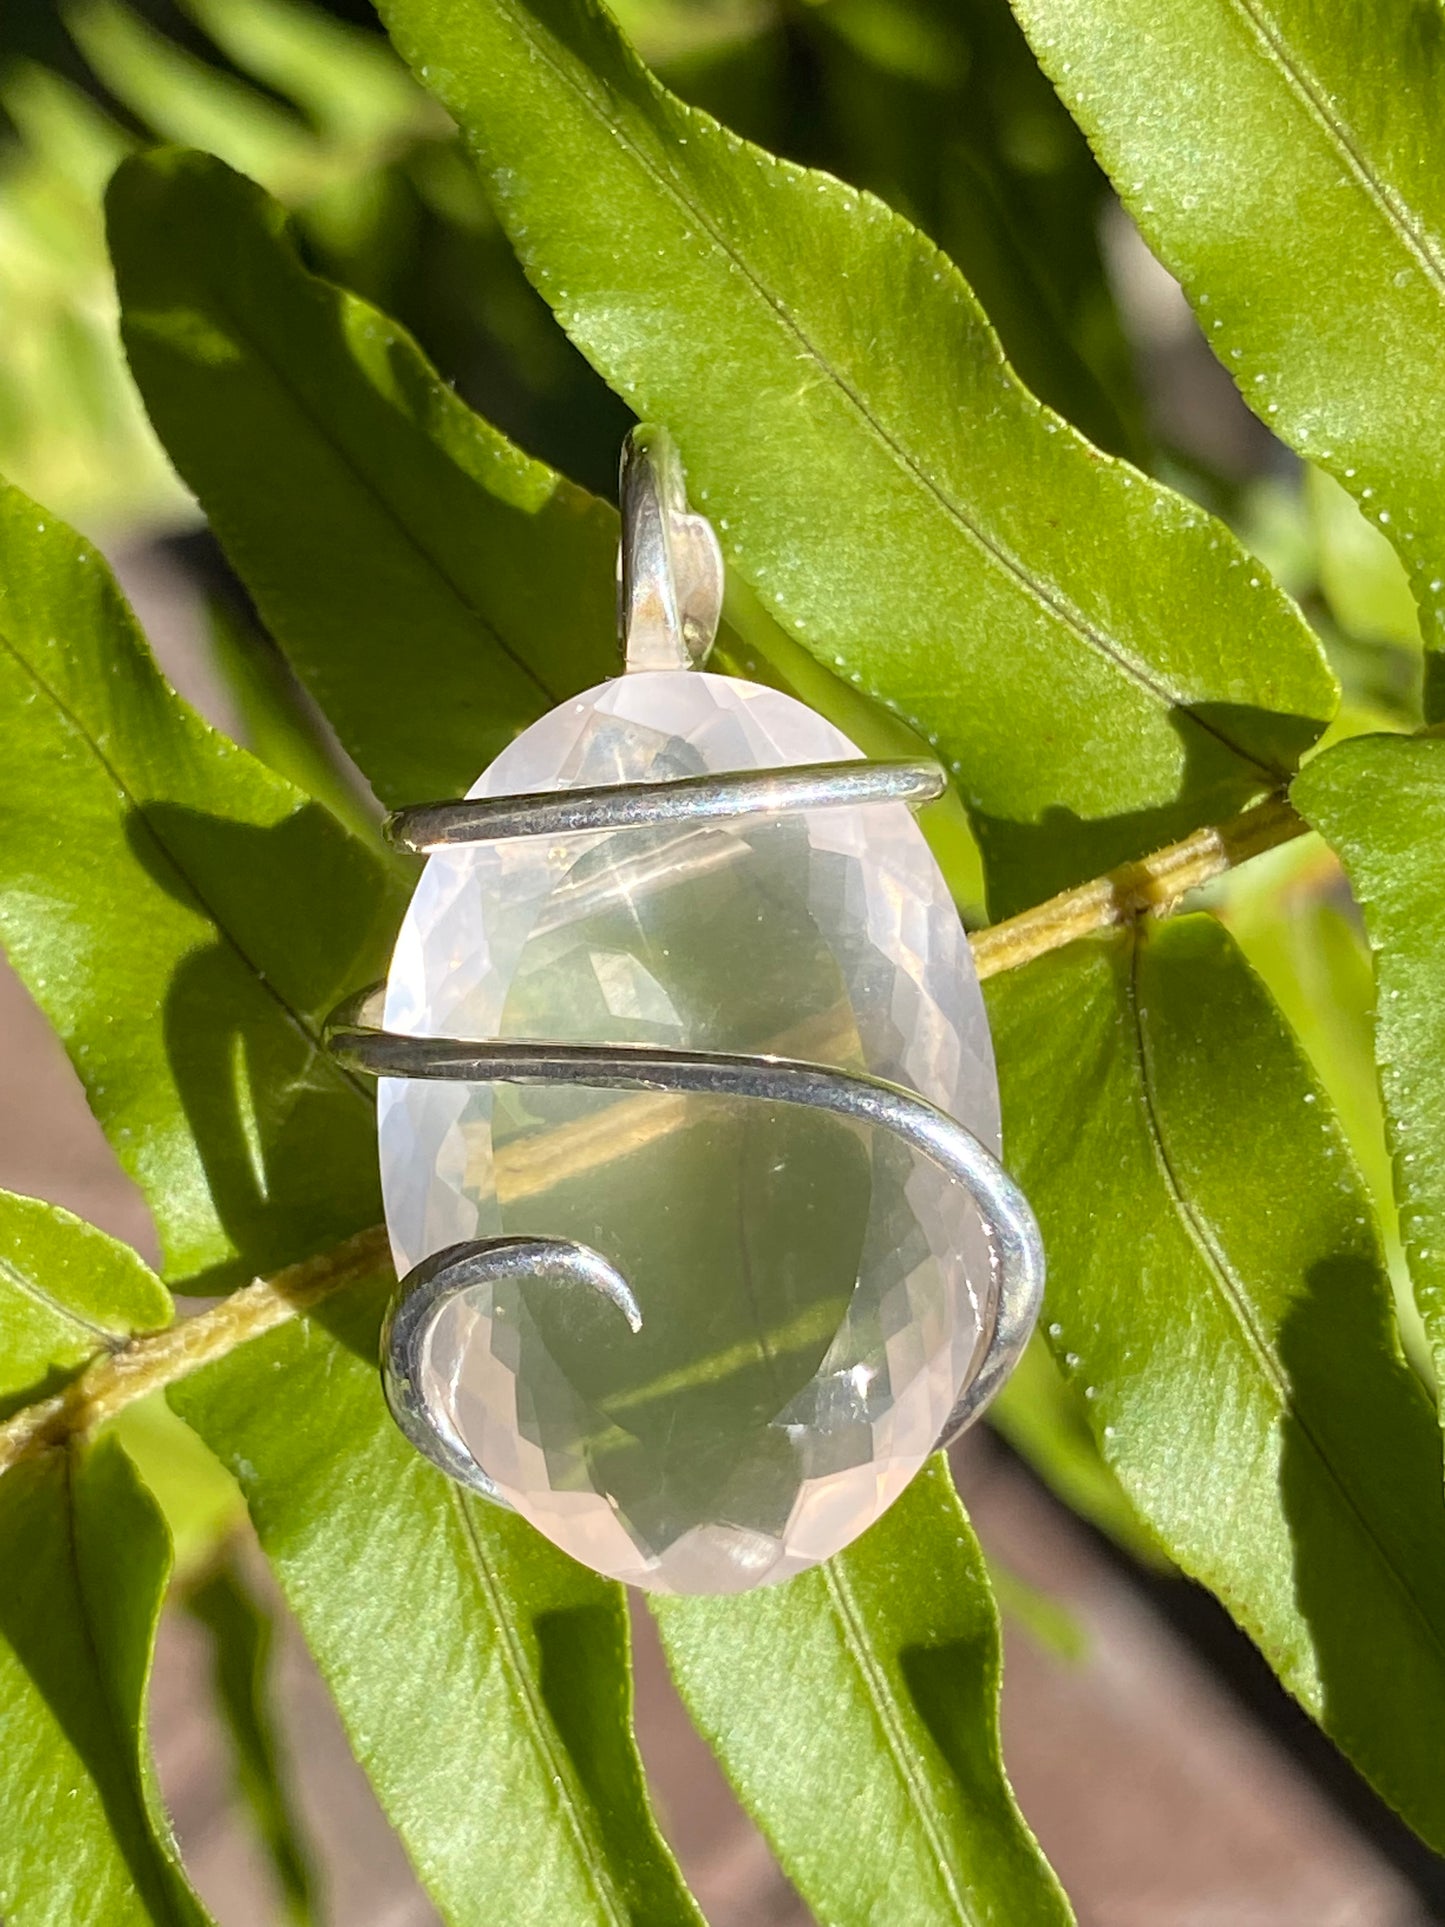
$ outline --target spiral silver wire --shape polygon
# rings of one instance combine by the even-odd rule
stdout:
[[[420,1037],[386,1031],[381,1022],[383,987],[375,985],[340,1006],[326,1025],[327,1048],[348,1068],[375,1076],[697,1094],[812,1107],[885,1130],[902,1139],[966,1190],[982,1215],[994,1271],[976,1368],[963,1387],[939,1442],[946,1443],[976,1419],[1016,1365],[1040,1312],[1045,1256],[1028,1201],[987,1148],[962,1124],[914,1092],[865,1074],[786,1057],[627,1046]],[[384,828],[394,847],[421,854],[510,838],[713,822],[832,807],[925,802],[943,793],[947,779],[932,761],[876,762],[862,759],[770,770],[726,772],[667,781],[420,804],[392,813]],[[663,430],[636,429],[624,453],[619,601],[628,671],[691,668],[706,659],[721,609],[722,561],[710,524],[688,511],[677,454]],[[495,1500],[500,1496],[445,1417],[424,1397],[422,1368],[436,1320],[459,1295],[520,1277],[579,1281],[608,1298],[636,1330],[642,1318],[625,1279],[597,1252],[568,1240],[513,1236],[456,1245],[422,1260],[400,1283],[383,1331],[382,1379],[393,1414],[407,1438],[451,1477]]]
[[[1045,1265],[1038,1228],[1025,1196],[992,1154],[966,1127],[915,1093],[877,1078],[793,1058],[631,1046],[581,1045],[513,1040],[470,1041],[416,1037],[384,1030],[368,1020],[380,993],[375,988],[340,1008],[327,1030],[328,1047],[344,1066],[374,1076],[597,1088],[732,1097],[819,1109],[894,1133],[966,1189],[978,1207],[989,1239],[994,1274],[987,1334],[977,1369],[961,1393],[939,1443],[955,1437],[979,1415],[1016,1364],[1041,1309]],[[457,1292],[522,1271],[566,1274],[610,1297],[634,1324],[641,1319],[625,1281],[596,1251],[567,1241],[541,1238],[504,1238],[454,1247],[417,1267],[401,1285],[400,1304],[420,1291],[418,1306],[393,1316],[383,1364],[388,1396],[403,1431],[456,1477],[463,1446],[448,1434],[435,1451],[426,1430],[436,1423],[419,1390],[421,1358],[435,1318]],[[467,1454],[467,1482],[484,1491],[488,1486]]]

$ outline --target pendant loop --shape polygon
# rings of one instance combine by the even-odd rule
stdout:
[[[681,461],[675,444],[665,427],[639,423],[624,444],[620,474],[619,622],[627,671],[702,668],[712,647],[721,615],[723,592],[723,558],[711,522],[689,510]]]

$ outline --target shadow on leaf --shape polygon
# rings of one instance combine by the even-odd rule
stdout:
[[[75,1459],[70,1451],[52,1451],[13,1469],[0,1482],[0,1541],[8,1571],[25,1575],[23,1584],[0,1584],[0,1637],[48,1709],[101,1802],[115,1849],[123,1858],[147,1914],[158,1921],[177,1918],[148,1831],[136,1783],[140,1741],[121,1737],[116,1726],[121,1714],[107,1694],[125,1689],[102,1676],[83,1596],[74,1508]],[[36,1812],[28,1824],[43,1825],[43,1816]]]
[[[997,1655],[990,1642],[965,1638],[933,1646],[913,1646],[902,1649],[898,1661],[914,1707],[960,1788],[973,1791],[982,1803],[989,1799],[997,1762],[991,1762],[992,1771],[980,1774],[984,1759],[978,1741],[996,1719]]]
[[[1296,1662],[1295,1690],[1311,1698],[1310,1671],[1317,1672],[1317,1715],[1326,1729],[1436,1848],[1445,1847],[1445,1801],[1440,1772],[1440,1720],[1445,1717],[1445,1498],[1442,1494],[1440,1433],[1425,1390],[1399,1353],[1377,1263],[1344,1253],[1314,1268],[1278,1329],[1278,1353],[1288,1380],[1291,1402],[1282,1426],[1279,1479],[1294,1552],[1293,1578],[1297,1607],[1310,1632],[1310,1651]],[[1359,1361],[1353,1378],[1342,1383],[1338,1366],[1343,1355]],[[1382,1598],[1394,1602],[1388,1616],[1378,1610]],[[1421,1805],[1435,1809],[1432,1830]]]
[[[987,872],[990,916],[995,920],[1021,911],[1061,891],[1185,837],[1201,825],[1226,820],[1259,794],[1282,787],[1300,758],[1321,733],[1319,720],[1241,705],[1202,703],[1172,710],[1170,718],[1183,750],[1174,796],[1148,808],[1089,820],[1063,807],[1047,808],[1036,821],[1022,823],[971,811]]]
[[[158,884],[209,922],[212,936],[183,958],[165,990],[164,1033],[169,1066],[207,1179],[214,1212],[238,1258],[206,1274],[203,1288],[212,1290],[318,1252],[379,1217],[373,1097],[364,1082],[340,1070],[321,1046],[321,1023],[341,993],[380,971],[390,904],[370,856],[348,840],[321,806],[307,803],[267,829],[159,802],[130,812],[126,829],[133,852]]]

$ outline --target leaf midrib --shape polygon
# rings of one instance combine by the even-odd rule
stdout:
[[[1243,20],[1289,88],[1321,127],[1397,238],[1417,262],[1440,298],[1445,301],[1445,269],[1432,250],[1430,233],[1410,205],[1373,166],[1348,123],[1333,107],[1330,96],[1312,69],[1294,55],[1273,14],[1257,0],[1228,0],[1229,7]]]
[[[447,1497],[458,1517],[471,1558],[474,1575],[492,1618],[505,1671],[534,1748],[550,1785],[554,1788],[559,1809],[571,1833],[576,1856],[591,1885],[602,1914],[612,1927],[629,1927],[627,1908],[619,1902],[605,1854],[600,1853],[579,1802],[571,1760],[555,1742],[545,1710],[540,1706],[509,1616],[510,1608],[488,1558],[461,1488],[448,1478]]]
[[[1437,1627],[1313,1429],[1294,1400],[1288,1378],[1253,1315],[1247,1293],[1209,1227],[1188,1196],[1170,1156],[1155,1087],[1152,1056],[1142,1021],[1138,981],[1141,944],[1131,933],[1129,974],[1126,995],[1139,1072],[1141,1106],[1158,1168],[1178,1216],[1265,1379],[1273,1391],[1281,1413],[1292,1421],[1326,1478],[1412,1612],[1445,1671],[1445,1637]]]
[[[864,398],[814,342],[781,298],[775,297],[747,259],[729,244],[706,210],[687,197],[553,53],[549,42],[531,30],[527,16],[508,0],[495,0],[498,10],[507,12],[521,38],[606,128],[656,186],[705,231],[716,250],[736,266],[756,296],[772,312],[853,409],[865,427],[916,486],[932,499],[986,558],[1051,619],[1095,651],[1162,704],[1186,714],[1192,723],[1269,781],[1277,780],[1282,772],[1262,762],[1208,720],[1199,715],[1185,696],[1094,625],[1057,585],[1037,578],[1014,553],[973,519],[962,504],[944,490],[876,416]],[[678,110],[710,136],[726,139],[726,129],[700,110],[677,102]],[[645,67],[635,62],[634,70],[664,107],[673,104]],[[1045,413],[1044,405],[1022,388],[1006,359],[999,355],[999,366],[1025,399]],[[935,249],[947,272],[959,273],[950,257]],[[883,203],[876,203],[886,219],[897,219]],[[865,205],[873,198],[860,192],[856,198]]]
[[[128,807],[132,810],[145,835],[187,891],[208,924],[308,1046],[307,1070],[319,1058],[331,1075],[369,1106],[371,1095],[355,1076],[340,1067],[327,1049],[318,1029],[282,995],[281,991],[214,910],[205,893],[157,831],[147,811],[85,723],[52,686],[9,633],[0,628],[0,644],[70,726]]]
[[[89,1335],[98,1341],[102,1348],[114,1353],[122,1349],[137,1328],[115,1329],[102,1324],[63,1302],[29,1276],[11,1260],[0,1258],[0,1280],[20,1294],[27,1297],[63,1324],[74,1326],[80,1332]]]
[[[156,1837],[141,1789],[131,1769],[137,1765],[132,1738],[122,1721],[112,1694],[106,1689],[107,1671],[101,1660],[76,1534],[75,1459],[80,1447],[71,1441],[61,1453],[65,1516],[65,1538],[74,1580],[82,1632],[110,1732],[123,1766],[123,1775],[141,1836],[151,1855],[168,1919],[177,1927],[196,1927],[196,1921],[179,1908],[174,1886],[175,1874]],[[149,1900],[143,1897],[149,1914]]]
[[[841,1628],[846,1648],[857,1669],[895,1771],[920,1822],[941,1881],[960,1927],[977,1927],[954,1878],[943,1830],[933,1805],[932,1792],[921,1766],[918,1752],[903,1731],[892,1697],[868,1646],[862,1619],[838,1558],[826,1562],[820,1567]]]

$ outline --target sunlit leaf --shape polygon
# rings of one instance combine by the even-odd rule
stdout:
[[[979,297],[1009,359],[1028,387],[1109,452],[1138,456],[1142,443],[1140,411],[1130,360],[1106,281],[1100,245],[1100,217],[1109,189],[1084,140],[1034,60],[1005,0],[819,0],[804,11],[755,11],[751,40],[679,58],[674,37],[658,30],[656,4],[613,9],[628,36],[675,92],[774,152],[827,171],[878,196],[913,221],[957,263]],[[779,70],[771,85],[743,84],[770,51]],[[677,8],[688,20],[718,21],[718,9]],[[807,89],[785,83],[804,61],[811,81]]]
[[[626,1609],[621,1589],[574,1564],[515,1516],[468,1496],[420,1457],[395,1428],[383,1401],[375,1361],[386,1280],[256,1341],[175,1388],[172,1400],[241,1480],[263,1545],[339,1708],[358,1758],[449,1927],[658,1927],[697,1927],[698,1916],[651,1821],[631,1732]]]
[[[1155,1539],[1145,1528],[1101,1453],[1090,1429],[1079,1387],[1064,1377],[1040,1334],[1036,1332],[1019,1364],[989,1410],[989,1422],[1070,1509],[1102,1530],[1143,1564],[1152,1567],[1168,1564]]]
[[[1388,1261],[1397,1314],[1408,1353],[1428,1380],[1430,1368],[1396,1220],[1391,1165],[1373,1050],[1374,985],[1368,944],[1334,858],[1317,838],[1302,839],[1232,873],[1222,894],[1218,912],[1309,1055],[1369,1188]]]
[[[162,680],[102,559],[88,544],[13,489],[0,491],[0,706],[7,748],[0,775],[0,942],[71,1053],[94,1110],[154,1212],[171,1276],[185,1278],[242,1260],[252,1270],[292,1261],[374,1221],[377,1211],[372,1094],[337,1068],[321,1048],[319,1024],[340,993],[377,974],[397,912],[382,865],[323,810],[203,724]]]
[[[1339,483],[1321,469],[1305,469],[1305,496],[1318,547],[1321,587],[1333,616],[1344,628],[1363,640],[1404,646],[1417,653],[1420,645],[1420,619],[1399,556],[1376,524],[1368,519]]]
[[[1263,990],[1214,919],[1199,916],[1071,946],[988,984],[1004,1091],[1005,1143],[1038,1212],[1051,1264],[1045,1325],[1068,1376],[1081,1387],[1100,1448],[1142,1519],[1184,1571],[1215,1591],[1290,1689],[1390,1802],[1432,1843],[1445,1843],[1445,1796],[1437,1766],[1445,1697],[1445,1508],[1440,1501],[1440,1440],[1427,1397],[1401,1355],[1368,1194],[1323,1092]]]
[[[23,1460],[0,1478],[0,1909],[13,1927],[48,1927],[51,1922],[105,1921],[107,1927],[201,1927],[206,1916],[185,1881],[155,1785],[145,1728],[145,1703],[156,1624],[171,1564],[165,1524],[118,1443],[110,1437],[92,1448],[73,1441]],[[53,1390],[96,1354],[170,1320],[170,1297],[131,1251],[56,1207],[0,1193],[0,1387],[6,1408]]]
[[[1297,780],[1292,799],[1339,855],[1365,922],[1375,970],[1374,1041],[1402,1240],[1439,1383],[1445,1386],[1445,1108],[1440,1087],[1445,1078],[1445,988],[1440,961],[1445,954],[1445,740],[1364,736],[1336,746]]]
[[[561,699],[616,669],[613,513],[518,452],[465,407],[429,367],[406,333],[366,304],[306,272],[282,240],[283,213],[253,186],[206,156],[164,152],[127,165],[112,187],[109,216],[129,355],[153,420],[276,636],[384,802],[395,804],[462,792],[516,730]]]
[[[0,1598],[0,1901],[13,1927],[49,1927],[50,1922],[94,1920],[123,1927],[201,1927],[207,1917],[184,1880],[155,1787],[145,1732],[145,1697],[155,1630],[170,1559],[164,1524],[115,1439],[87,1449],[72,1445],[23,1463],[0,1478],[0,1562],[7,1576]]]
[[[749,147],[663,91],[601,12],[575,0],[390,0],[383,10],[401,50],[462,124],[517,251],[573,339],[639,413],[667,422],[679,438],[697,503],[714,518],[730,560],[794,634],[937,742],[976,813],[998,910],[1156,844],[1279,780],[1330,713],[1334,689],[1312,635],[1226,532],[1193,505],[1096,451],[1019,387],[968,287],[930,243],[875,200]]]
[[[1430,647],[1445,646],[1445,432],[1436,406],[1445,336],[1445,39],[1433,4],[1317,6],[1306,0],[1044,0],[1014,0],[1014,11],[1150,243],[1184,283],[1210,343],[1262,420],[1298,451],[1336,476],[1396,545],[1411,577]]]
[[[10,491],[0,523],[0,631],[16,681],[11,736],[30,764],[4,795],[11,872],[0,898],[6,938],[73,1051],[102,1120],[145,1184],[165,1225],[190,1230],[182,1211],[237,1209],[207,1232],[245,1232],[247,1254],[280,1248],[288,1257],[334,1240],[337,1223],[376,1211],[372,1096],[340,1074],[320,1046],[317,1011],[367,967],[367,951],[394,913],[377,863],[323,811],[197,721],[162,683],[104,566],[89,547]],[[651,1825],[630,1732],[626,1617],[620,1590],[586,1574],[512,1517],[474,1507],[406,1444],[387,1413],[376,1367],[379,1293],[350,1292],[345,1307],[245,1346],[176,1397],[242,1486],[263,1540],[386,1807],[450,1922],[696,1922],[695,1910]],[[63,994],[51,988],[45,944],[69,946]],[[247,1110],[236,1120],[230,1066],[244,1068]]]
[[[37,1200],[0,1192],[0,1417],[53,1391],[102,1349],[120,1346],[133,1332],[165,1326],[172,1316],[171,1298],[138,1255],[63,1209]]]
[[[238,713],[238,733],[245,746],[272,770],[318,801],[365,840],[375,844],[379,833],[378,810],[336,750],[324,718],[289,666],[274,640],[257,625],[251,612],[217,596],[207,602],[207,631],[212,657]]]
[[[863,1538],[828,1563],[788,1583],[730,1599],[662,1599],[656,1608],[670,1667],[691,1712],[818,1919],[843,1927],[875,1922],[1020,1927],[1069,1922],[1073,1915],[1012,1799],[998,1742],[999,1626],[984,1563],[943,1462],[936,1460]]]
[[[286,241],[280,208],[207,157],[162,155],[135,161],[116,184],[111,226],[132,360],[154,416],[297,670],[307,679],[374,788],[390,804],[463,791],[482,763],[542,708],[618,669],[614,592],[616,511],[526,457],[460,403],[394,321],[303,269]],[[830,717],[870,754],[906,756],[925,748],[916,733],[794,643],[739,579],[733,583],[716,666],[784,687]],[[976,895],[976,864],[955,802],[925,819],[957,891]],[[229,623],[223,658],[237,669],[246,716],[260,725],[263,755],[275,720],[270,703],[253,718],[249,693],[265,666]],[[256,315],[266,350],[215,356],[205,344],[240,337],[231,317],[243,307]],[[286,771],[317,790],[313,746],[286,742]],[[167,259],[155,236],[189,231],[196,246]],[[273,455],[283,445],[293,457],[276,477]]]
[[[235,1482],[194,1432],[175,1415],[160,1389],[124,1407],[109,1423],[163,1515],[173,1544],[176,1582],[182,1584],[213,1564],[226,1542],[244,1525],[245,1505]]]

